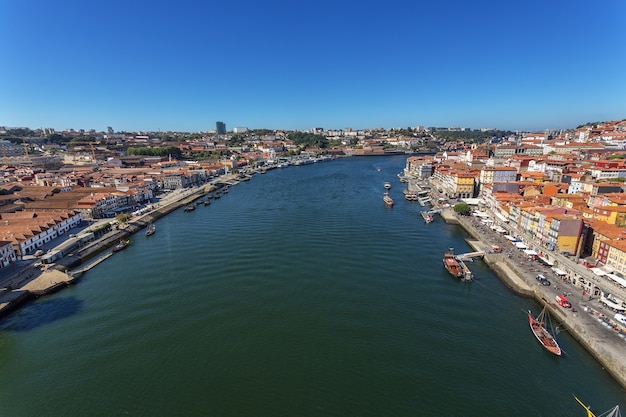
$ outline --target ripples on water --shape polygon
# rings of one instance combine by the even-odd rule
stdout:
[[[233,187],[228,195],[188,214],[180,210],[159,221],[157,233],[148,239],[138,233],[129,247],[86,274],[80,284],[37,302],[11,317],[0,335],[2,364],[0,403],[1,415],[138,415],[145,416],[198,415],[328,416],[499,415],[572,415],[579,411],[570,394],[576,393],[611,405],[623,393],[567,335],[558,336],[571,355],[558,360],[543,352],[528,330],[524,311],[534,304],[510,294],[480,261],[472,265],[477,281],[467,285],[448,276],[441,264],[442,253],[451,245],[459,252],[469,251],[459,228],[443,224],[441,220],[425,226],[417,203],[404,201],[396,174],[403,168],[406,157],[381,158],[353,158],[321,164],[275,170]],[[31,317],[49,303],[61,303],[72,299],[75,310],[66,315],[50,313],[50,321]],[[382,205],[383,181],[392,181],[393,209]]]

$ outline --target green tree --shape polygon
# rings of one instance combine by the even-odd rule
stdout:
[[[69,139],[65,138],[63,135],[56,133],[55,133],[47,136],[47,140],[51,143],[55,143],[59,144],[69,142]]]
[[[304,148],[309,147],[317,147],[321,149],[324,149],[328,147],[328,141],[325,136],[306,132],[291,132],[286,136],[291,140],[297,145]]]
[[[120,225],[124,225],[128,222],[129,218],[129,215],[124,213],[123,213],[116,215],[116,219]]]
[[[455,212],[462,215],[466,215],[470,214],[471,211],[471,207],[466,203],[456,203],[453,208]]]
[[[126,152],[129,156],[133,155],[138,156],[153,156],[166,157],[171,156],[176,159],[180,159],[182,155],[181,151],[178,147],[169,146],[165,147],[129,147]]]

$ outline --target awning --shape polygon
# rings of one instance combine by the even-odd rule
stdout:
[[[499,227],[495,229],[496,232],[501,233],[506,233],[506,230],[500,227]]]
[[[518,240],[514,237],[510,235],[505,235],[504,237],[509,240],[513,242]]]
[[[537,252],[533,250],[526,249],[525,248],[524,253],[529,256],[534,256],[539,254]]]
[[[554,267],[551,269],[553,270],[555,274],[562,276],[567,275],[564,271],[558,268]]]
[[[481,221],[486,224],[491,223],[495,222],[492,219],[488,218],[482,218]]]
[[[501,214],[497,212],[496,211],[495,215],[498,219],[504,222],[508,222],[508,218],[507,218]]]
[[[626,287],[626,280],[617,276],[618,275],[611,274],[607,274],[604,276],[614,281],[624,287]]]
[[[601,297],[600,300],[602,303],[615,310],[620,311],[626,311],[626,308],[625,308],[621,305],[617,303],[613,300],[605,297]]]
[[[527,245],[522,242],[518,242],[520,241],[516,242],[515,241],[515,246],[519,249],[527,249],[528,247]]]
[[[554,263],[550,261],[541,255],[540,256],[539,254],[538,259],[544,263],[549,266],[554,266]]]
[[[602,276],[606,275],[606,273],[602,270],[599,268],[590,268],[590,269],[595,275]]]

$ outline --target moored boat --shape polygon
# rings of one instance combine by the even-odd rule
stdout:
[[[387,192],[385,192],[383,196],[383,200],[386,205],[390,207],[392,207],[394,203],[393,199],[391,198]]]
[[[422,211],[421,214],[424,219],[426,223],[430,223],[434,221],[434,217],[426,211]]]
[[[464,269],[459,261],[456,257],[451,247],[444,255],[443,260],[443,264],[447,271],[453,276],[459,278],[464,279],[465,277]]]
[[[384,188],[388,190],[392,187],[391,186],[390,182],[385,182],[384,184]]]
[[[617,405],[612,408],[604,412],[597,417],[621,417],[621,415],[619,405]],[[587,411],[587,417],[596,417],[596,414],[593,413],[590,408],[583,403],[580,399],[575,396],[574,395],[575,400]]]
[[[156,229],[156,227],[152,222],[148,227],[145,233],[146,236],[149,236],[155,233]]]
[[[561,349],[554,337],[547,329],[546,326],[550,324],[545,322],[550,320],[549,319],[547,311],[547,306],[545,306],[537,317],[533,317],[530,309],[528,312],[528,319],[531,330],[536,338],[546,350],[558,356],[562,355]]]
[[[195,206],[192,204],[190,204],[186,206],[184,210],[185,212],[189,212],[195,210]]]
[[[122,250],[126,248],[130,243],[130,240],[120,240],[120,242],[112,248],[113,253],[114,252],[117,252]]]

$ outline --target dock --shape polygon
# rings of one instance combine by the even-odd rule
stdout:
[[[71,276],[60,270],[46,270],[26,284],[20,288],[20,290],[27,291],[35,296],[39,296],[53,293],[64,287],[72,284],[78,279]]]
[[[463,261],[471,259],[475,257],[484,257],[486,252],[482,251],[475,251],[477,252],[473,252],[461,254],[457,255],[457,259]]]
[[[73,277],[78,277],[87,271],[91,269],[108,258],[113,255],[113,252],[108,252],[103,255],[91,260],[87,264],[82,264],[80,268],[69,271],[69,275]]]
[[[483,251],[476,251],[467,253],[459,254],[455,256],[456,259],[460,264],[463,270],[463,280],[469,282],[473,280],[473,275],[471,271],[465,262],[468,261],[473,261],[473,257],[483,257],[486,253]]]
[[[427,196],[428,197],[418,197],[418,201],[421,206],[425,206],[426,202],[427,203],[431,204],[431,198]]]

